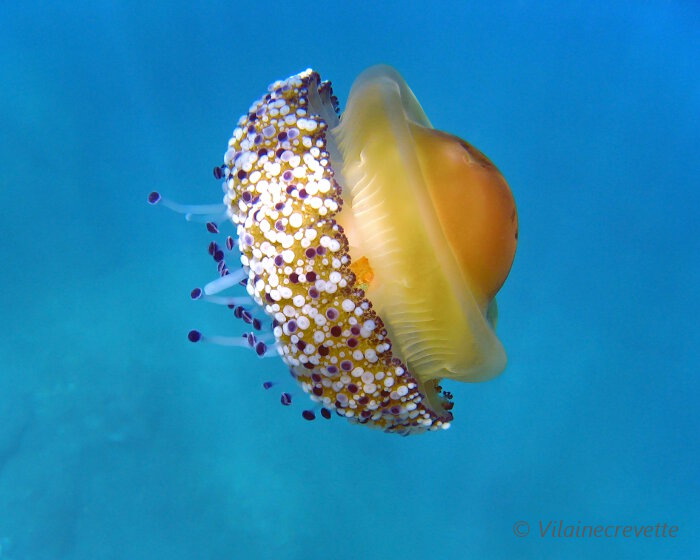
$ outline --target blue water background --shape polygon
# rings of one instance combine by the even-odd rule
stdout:
[[[700,558],[699,384],[700,187],[700,9],[696,2],[572,2],[543,5],[527,2],[206,3],[104,2],[4,2],[0,8],[0,299],[0,559],[402,559],[643,559]],[[449,432],[402,439],[334,420],[308,423],[299,418],[305,399],[297,390],[294,407],[279,406],[279,391],[292,388],[279,360],[259,360],[248,352],[188,343],[184,334],[194,326],[211,333],[239,333],[243,327],[220,308],[188,300],[190,289],[214,277],[205,229],[144,202],[153,188],[183,202],[217,202],[222,194],[210,170],[220,162],[235,121],[272,81],[311,66],[332,81],[342,104],[357,73],[377,62],[391,63],[405,76],[435,126],[463,136],[494,160],[511,183],[520,214],[520,243],[513,270],[501,294],[499,332],[511,360],[503,376],[482,385],[448,385],[455,396],[455,420]],[[599,525],[668,523],[679,527],[676,538],[565,539],[539,536],[539,522]],[[517,520],[530,523],[531,535],[518,539],[512,529]],[[260,383],[270,378],[282,383],[266,393]]]

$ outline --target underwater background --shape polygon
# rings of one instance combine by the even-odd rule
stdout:
[[[676,559],[700,558],[699,382],[700,188],[700,6],[694,1],[531,3],[400,2],[304,3],[194,3],[102,2],[4,2],[0,8],[0,264],[0,559],[403,559]],[[381,61],[400,70],[435,127],[462,136],[492,158],[508,180],[520,211],[520,243],[511,275],[499,295],[499,334],[510,360],[502,376],[483,384],[445,383],[454,394],[455,419],[449,431],[403,438],[349,424],[338,417],[308,423],[299,416],[308,403],[277,359],[258,360],[252,352],[187,342],[188,329],[232,335],[244,330],[224,309],[189,300],[189,291],[214,277],[205,227],[145,203],[151,189],[183,202],[218,203],[222,193],[210,170],[220,163],[236,120],[273,80],[313,67],[332,82],[342,108],[355,75]],[[674,538],[571,538],[540,536],[540,525],[676,525]],[[294,406],[279,406],[279,390],[294,390]],[[266,379],[280,381],[270,392],[261,388]]]

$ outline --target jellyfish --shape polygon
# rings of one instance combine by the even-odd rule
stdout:
[[[204,289],[209,298],[240,283],[257,306],[271,319],[274,351],[287,365],[295,379],[328,419],[331,410],[351,421],[404,435],[447,429],[453,419],[452,394],[442,388],[443,380],[475,382],[493,378],[505,369],[506,353],[495,332],[498,314],[496,296],[508,276],[515,255],[518,233],[517,211],[509,186],[494,164],[474,146],[451,134],[434,129],[408,85],[394,68],[382,65],[367,69],[355,80],[342,116],[330,84],[310,69],[270,85],[267,92],[239,120],[215,176],[223,181],[225,211],[235,227],[241,267],[233,273],[219,263],[220,278]],[[262,356],[270,351],[252,333],[243,339]],[[281,404],[291,404],[291,395],[283,392]],[[221,251],[216,243],[209,250],[216,258]],[[201,333],[192,330],[189,340],[198,341]],[[314,419],[314,411],[304,410],[304,419]],[[232,307],[240,298],[223,299]],[[151,203],[161,198],[153,192]]]

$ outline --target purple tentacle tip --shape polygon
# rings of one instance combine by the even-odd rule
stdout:
[[[200,332],[196,330],[190,330],[188,334],[188,338],[191,342],[195,343],[201,340],[202,336]]]
[[[161,197],[159,193],[155,191],[152,191],[148,196],[148,203],[154,205],[158,203],[160,201]]]
[[[302,413],[302,417],[307,420],[311,421],[315,419],[315,414],[313,411],[309,410],[304,410]]]

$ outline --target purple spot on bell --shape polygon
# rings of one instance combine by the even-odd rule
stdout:
[[[305,199],[309,196],[306,190],[304,189],[300,189],[298,194],[301,199]]]
[[[357,347],[358,343],[358,341],[356,338],[352,337],[351,337],[347,339],[347,343],[348,347],[353,348]]]
[[[315,299],[319,298],[320,294],[318,290],[315,287],[311,287],[308,292],[310,297],[313,299]]]
[[[211,233],[216,234],[219,232],[217,224],[213,222],[207,222],[206,225],[207,230]]]
[[[336,309],[331,307],[326,310],[326,317],[330,320],[336,320],[338,317],[339,313]]]
[[[305,254],[307,258],[311,259],[315,257],[316,255],[316,250],[312,247],[310,247],[306,249]]]
[[[305,420],[309,421],[313,421],[315,419],[315,415],[313,411],[309,410],[305,410],[302,412],[302,416]]]
[[[351,371],[353,367],[353,365],[351,361],[347,360],[343,360],[340,364],[341,369],[344,371]]]
[[[281,396],[280,401],[282,405],[287,406],[291,405],[292,401],[292,397],[288,392],[287,394],[286,392],[281,394]]]
[[[353,384],[355,383],[350,383],[347,387],[347,388],[349,392],[354,394],[357,393],[358,389],[357,385]]]
[[[148,203],[153,205],[158,203],[160,201],[161,197],[159,193],[155,191],[152,191],[148,196]]]
[[[360,328],[357,325],[353,325],[350,330],[351,330],[351,333],[355,335],[359,335],[361,331],[360,332]]]
[[[220,166],[216,166],[218,167],[214,167],[213,172],[215,178],[217,179],[221,179],[223,176],[223,172]]]
[[[242,198],[243,202],[248,203],[252,200],[252,195],[250,192],[246,191],[241,194],[241,200]]]
[[[296,332],[297,328],[297,324],[295,320],[291,319],[287,324],[287,328],[289,333],[293,333]]]
[[[331,418],[331,414],[329,410],[325,408],[322,408],[321,410],[321,414],[323,417],[324,418],[328,420]]]
[[[316,251],[318,255],[323,256],[326,252],[326,248],[322,246],[319,246],[316,250]]]
[[[267,381],[263,383],[263,388],[266,390],[270,389],[274,384],[270,381]]]
[[[327,367],[326,370],[330,375],[334,375],[338,373],[338,369],[336,366],[332,365],[331,365]]]
[[[196,330],[190,330],[188,334],[188,338],[191,342],[195,343],[201,340],[202,336],[200,332]]]
[[[305,276],[307,282],[315,282],[317,278],[317,274],[313,271],[309,271],[311,272],[307,272]]]
[[[278,211],[280,211],[284,209],[285,205],[283,202],[280,202],[275,204],[275,209]]]
[[[266,352],[267,351],[267,347],[265,343],[259,340],[255,346],[255,350],[258,356],[262,357]]]
[[[289,277],[289,280],[294,284],[298,283],[299,279],[299,277],[297,273],[291,273]]]
[[[277,255],[274,259],[274,264],[279,267],[280,267],[283,265],[284,261],[283,257],[281,255]]]
[[[191,299],[195,300],[200,299],[200,298],[202,294],[202,290],[200,288],[196,288],[191,291]]]
[[[246,178],[247,174],[244,170],[242,170],[242,169],[238,171],[237,176],[239,180],[242,180]]]
[[[293,178],[293,173],[290,171],[288,170],[284,172],[282,176],[282,179],[287,182],[291,181]]]

